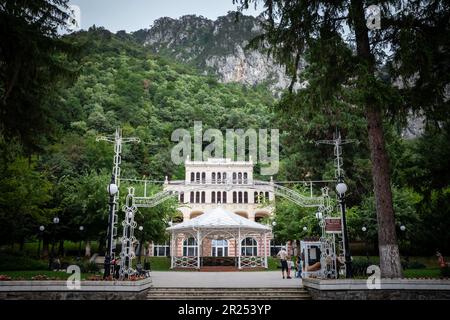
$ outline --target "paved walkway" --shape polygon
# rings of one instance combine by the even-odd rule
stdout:
[[[151,272],[152,282],[155,287],[194,287],[227,288],[271,288],[294,287],[298,288],[302,286],[301,279],[296,278],[288,279],[282,279],[281,272],[270,271],[258,272],[190,272],[186,271],[178,272],[156,272]]]

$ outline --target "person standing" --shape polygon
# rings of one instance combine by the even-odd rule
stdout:
[[[286,270],[287,279],[291,279],[289,270],[288,265],[288,254],[284,247],[277,253],[277,255],[280,259],[281,264],[282,274],[283,279],[285,279],[285,272]]]
[[[295,265],[296,270],[295,277],[297,278],[301,278],[301,259],[300,255],[298,255],[296,256]]]

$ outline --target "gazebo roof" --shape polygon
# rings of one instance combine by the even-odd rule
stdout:
[[[271,228],[267,226],[250,220],[231,212],[227,211],[220,207],[218,207],[207,211],[203,214],[188,221],[183,222],[167,228],[166,230],[173,231],[177,231],[199,229],[243,229],[251,231],[266,232],[271,231]]]

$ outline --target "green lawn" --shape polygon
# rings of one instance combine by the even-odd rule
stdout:
[[[408,269],[404,270],[404,277],[407,278],[439,278],[441,277],[441,273],[439,268],[427,268],[425,269]]]
[[[37,270],[39,271],[0,271],[0,275],[5,275],[11,277],[12,280],[32,280],[32,278],[36,276],[41,275],[45,276],[53,280],[66,280],[71,275],[67,273],[62,271],[60,271]],[[81,279],[84,280],[89,277],[95,275],[90,273],[81,273]]]

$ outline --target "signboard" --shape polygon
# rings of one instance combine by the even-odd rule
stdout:
[[[342,231],[342,227],[341,218],[339,217],[327,217],[329,218],[325,218],[325,232],[328,233],[341,233]]]

